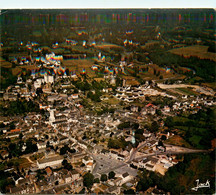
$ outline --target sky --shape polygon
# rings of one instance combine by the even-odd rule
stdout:
[[[214,0],[0,0],[0,9],[6,9],[33,8],[33,9],[40,8],[66,8],[70,9],[77,8],[216,8],[216,1]]]

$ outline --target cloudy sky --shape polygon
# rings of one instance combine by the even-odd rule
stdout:
[[[214,0],[0,0],[0,9],[26,8],[216,8],[216,1]]]

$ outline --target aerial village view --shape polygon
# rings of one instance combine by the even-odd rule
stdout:
[[[86,9],[80,10],[70,9],[54,10],[6,9],[1,11],[0,20],[1,35],[0,44],[0,64],[1,68],[0,81],[0,190],[2,194],[194,194],[215,194],[215,151],[216,143],[215,128],[216,100],[215,91],[216,59],[215,36],[215,9]]]

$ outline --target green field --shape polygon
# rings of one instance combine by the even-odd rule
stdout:
[[[186,94],[187,95],[196,95],[199,93],[197,93],[191,89],[189,88],[175,88],[178,90]]]

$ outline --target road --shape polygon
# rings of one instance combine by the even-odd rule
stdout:
[[[135,158],[135,160],[140,160],[147,157],[152,156],[164,155],[179,154],[195,153],[199,153],[203,152],[207,153],[211,151],[205,150],[200,150],[188,149],[184,151],[176,151],[168,150],[165,152],[153,152],[155,153],[146,154],[142,156]]]
[[[212,89],[205,87],[203,87],[196,85],[180,84],[174,84],[170,85],[168,84],[164,84],[158,83],[158,87],[162,89],[168,89],[183,88],[192,88],[196,90],[197,91],[201,91],[199,92],[206,94],[204,95],[209,95],[213,96],[215,93]]]
[[[126,162],[129,163],[134,159],[139,159],[150,156],[157,155],[175,154],[177,154],[192,153],[209,152],[208,150],[201,150],[186,148],[178,146],[168,145],[169,144],[164,144],[166,147],[166,152],[161,152],[157,151],[157,154],[155,153],[152,154],[152,153],[141,156],[143,157],[135,158],[137,152],[141,149],[146,146],[146,142],[145,142],[139,146],[139,147],[135,149],[131,152],[129,160]]]

